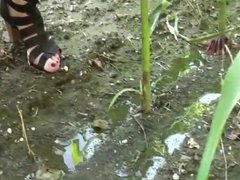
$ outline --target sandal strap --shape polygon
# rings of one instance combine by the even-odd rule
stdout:
[[[25,5],[20,5],[15,3],[11,0],[0,0],[1,3],[0,8],[0,12],[4,19],[12,26],[18,26],[29,25],[29,26],[23,29],[18,29],[24,43],[27,49],[33,47],[34,47],[30,53],[28,59],[30,64],[35,67],[41,70],[43,70],[47,60],[57,53],[61,54],[61,50],[58,46],[54,41],[54,40],[49,38],[48,34],[45,32],[44,27],[43,20],[40,12],[36,6],[36,4],[40,2],[37,0],[23,0],[27,2]],[[11,7],[17,11],[27,13],[28,16],[24,17],[14,17],[10,16],[8,10],[8,6],[10,6]],[[35,60],[39,57],[37,64],[36,65]]]
[[[43,21],[36,21],[38,22],[30,23],[30,25],[28,24],[29,26],[19,30],[19,32],[21,36],[22,38],[23,36],[23,39],[35,34],[39,34],[39,33],[43,32],[45,33]]]
[[[43,70],[47,60],[57,53],[61,53],[61,49],[59,47],[55,42],[53,39],[49,38],[49,37],[45,32],[41,34],[39,34],[28,39],[24,41],[26,46],[31,47],[37,46],[34,48],[33,48],[29,55],[29,63],[33,66],[41,70]],[[39,59],[38,63],[37,64],[33,63],[34,61],[40,54],[42,54]],[[35,43],[38,42],[37,44]]]
[[[48,39],[48,41],[43,45],[46,45],[42,47],[38,46],[32,50],[29,56],[29,60],[31,65],[41,70],[44,70],[44,66],[45,66],[47,60],[52,57],[52,56],[58,52],[61,52],[61,50],[52,39]],[[34,59],[34,60],[42,53],[43,53],[39,59],[38,63],[36,64],[32,63],[31,60]],[[49,47],[49,49],[46,48]]]
[[[6,19],[7,22],[12,25],[17,26],[23,26],[31,24],[34,24],[39,21],[42,22],[44,21],[42,20],[41,16],[35,15],[34,18],[34,22],[33,19],[31,17],[32,15],[29,16],[23,17],[11,17],[9,15]]]
[[[29,56],[29,63],[33,66],[40,70],[44,70],[44,67],[48,59],[52,57],[52,56],[58,52],[62,53],[61,52],[61,50],[57,45],[53,39],[48,39],[41,47],[40,45],[34,48],[31,52]],[[33,63],[33,61],[42,53],[43,53],[40,57],[37,64]]]
[[[7,3],[7,4],[17,11],[25,13],[28,12],[34,12],[36,7],[36,4],[39,3],[39,2],[40,1],[36,0],[27,1],[27,3],[23,5],[17,4],[12,1],[13,0],[8,0]]]
[[[36,24],[34,23],[39,22],[43,23],[43,20],[41,14],[36,6],[36,2],[38,2],[38,0],[33,0],[24,5],[20,5],[15,3],[11,0],[1,0],[1,7],[0,5],[1,10],[1,14],[2,16],[5,20],[6,21],[13,26],[22,26],[30,24]],[[23,12],[28,14],[28,16],[24,17],[14,17],[10,16],[8,10],[8,6],[9,6],[16,10],[16,11]]]

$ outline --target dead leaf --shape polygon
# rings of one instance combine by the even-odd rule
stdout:
[[[93,121],[92,126],[94,128],[102,130],[110,129],[109,123],[105,120],[97,119]]]
[[[200,145],[192,138],[190,138],[187,143],[189,148],[192,149],[194,148],[199,149],[200,147]]]
[[[227,138],[231,140],[240,140],[240,129],[233,129],[229,134],[228,136],[227,134]]]
[[[99,58],[95,58],[93,59],[89,59],[88,62],[90,65],[95,67],[103,71],[104,71],[104,69],[102,63]]]

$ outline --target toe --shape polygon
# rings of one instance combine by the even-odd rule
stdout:
[[[59,70],[60,68],[60,62],[57,58],[53,56],[53,57],[48,59],[44,67],[45,70],[49,72],[55,72]]]

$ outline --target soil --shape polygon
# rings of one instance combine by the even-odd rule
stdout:
[[[151,47],[152,71],[151,75],[153,96],[153,113],[146,115],[142,114],[139,94],[125,93],[120,97],[109,111],[108,107],[115,94],[125,88],[139,89],[139,82],[141,78],[141,53],[140,2],[133,0],[88,0],[76,1],[57,0],[53,1],[42,1],[39,6],[47,28],[62,49],[65,64],[69,68],[55,74],[50,74],[36,70],[27,64],[24,50],[20,47],[11,50],[2,19],[0,23],[0,98],[0,179],[6,180],[25,179],[41,179],[43,173],[42,179],[60,180],[59,171],[65,172],[63,179],[115,180],[120,179],[167,179],[195,179],[209,128],[215,104],[207,106],[199,103],[199,98],[208,93],[220,93],[221,77],[231,62],[228,56],[208,56],[203,48],[194,44],[190,44],[181,38],[176,41],[174,37],[169,31],[166,24],[166,15],[177,13],[179,18],[179,30],[182,35],[189,37],[198,37],[204,34],[215,32],[217,25],[217,10],[216,2],[185,1],[171,0],[172,4],[162,16],[156,29],[151,38],[152,42]],[[230,180],[239,179],[240,166],[239,141],[238,135],[240,131],[237,127],[239,107],[236,107],[226,127],[223,139],[223,146],[228,165],[226,170],[222,150],[218,150],[211,170],[210,179],[225,179],[226,171]],[[229,15],[229,25],[234,26],[239,24],[240,4],[236,1],[230,1],[228,5]],[[22,133],[21,114],[22,114],[30,147],[37,157],[37,164],[28,155],[28,150]],[[239,33],[235,32],[231,36],[234,46],[231,50],[234,57],[238,51]],[[150,6],[151,10],[159,4],[158,0],[150,0]],[[42,171],[42,163],[49,167]]]

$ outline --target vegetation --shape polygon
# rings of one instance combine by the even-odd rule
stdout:
[[[233,63],[230,67],[223,82],[220,101],[219,102],[216,108],[213,118],[211,128],[210,130],[208,139],[199,170],[197,178],[199,180],[203,180],[207,179],[210,168],[211,163],[214,157],[215,152],[219,143],[223,130],[223,129],[230,114],[233,108],[236,104],[240,98],[240,87],[239,78],[240,56],[240,52],[239,52],[235,59]]]
[[[142,106],[145,113],[149,113],[151,110],[151,81],[150,76],[151,68],[150,47],[150,37],[154,31],[158,23],[158,20],[160,16],[166,9],[170,4],[167,0],[162,0],[160,4],[154,9],[150,15],[149,16],[148,0],[141,0],[140,6],[141,12],[141,31],[142,51],[141,49],[142,55],[142,79],[140,83],[140,89],[138,90],[131,88],[127,88],[122,90],[115,95],[110,103],[109,108],[110,109],[113,105],[119,96],[126,92],[134,92],[140,94],[142,101]]]

